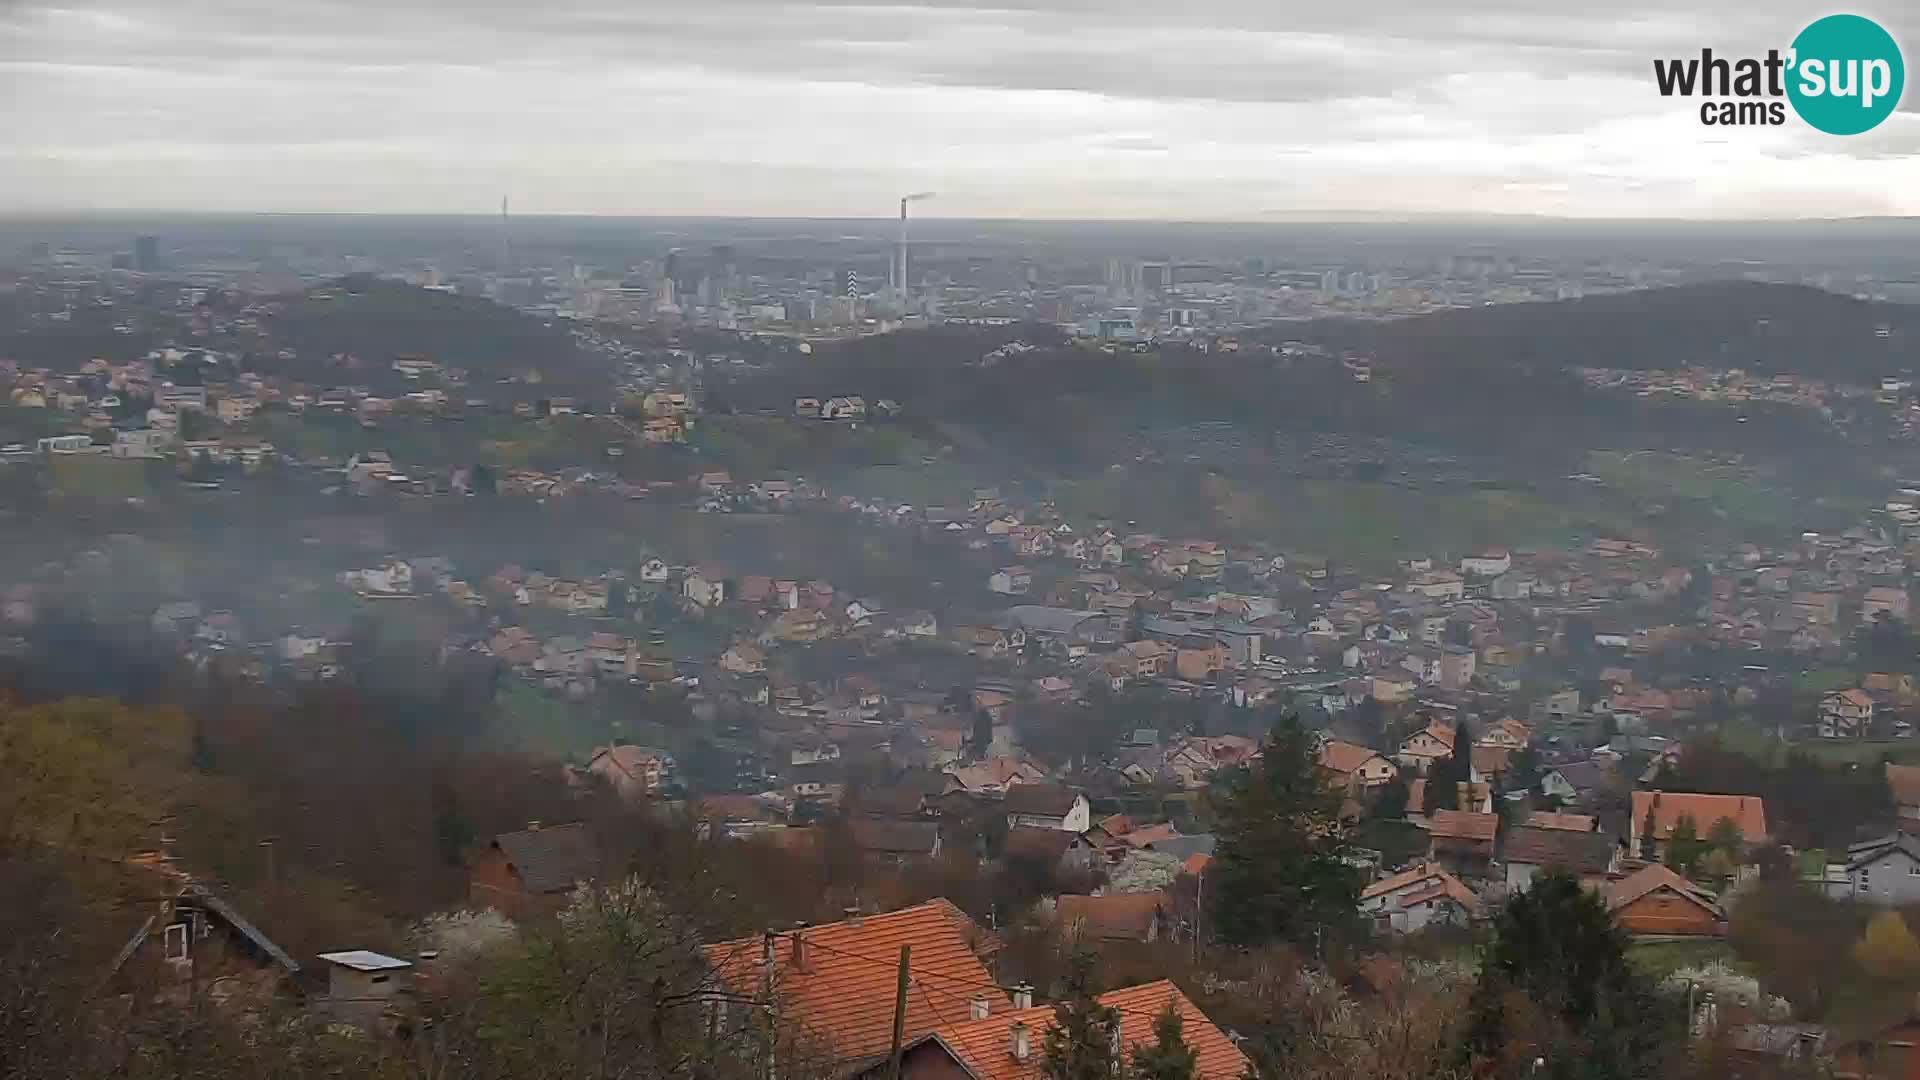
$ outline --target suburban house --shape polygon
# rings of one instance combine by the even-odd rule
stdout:
[[[1170,899],[1164,892],[1154,890],[1096,896],[1064,894],[1058,897],[1056,905],[1056,922],[1067,932],[1102,942],[1122,941],[1153,942],[1171,937],[1177,925]]]
[[[600,858],[583,822],[547,827],[535,821],[524,830],[500,834],[492,838],[469,862],[468,902],[516,917],[559,909],[580,884],[595,878]]]
[[[1817,729],[1820,737],[1831,739],[1864,737],[1869,732],[1877,704],[1871,695],[1858,687],[1827,692],[1819,703]]]
[[[901,864],[916,860],[937,858],[941,850],[941,838],[938,825],[932,822],[864,818],[850,821],[848,827],[854,845],[867,858],[881,863]]]
[[[1430,840],[1429,858],[1456,874],[1471,876],[1489,876],[1495,853],[1495,844],[1500,820],[1497,814],[1454,810],[1439,810],[1431,814],[1428,829]]]
[[[1732,821],[1746,846],[1765,844],[1770,837],[1763,799],[1756,796],[1680,793],[1653,791],[1633,791],[1629,830],[1629,852],[1640,858],[1664,858],[1667,843],[1674,829],[1684,820],[1692,821],[1696,836],[1706,838],[1721,819]],[[1650,836],[1644,833],[1650,820],[1653,830]]]
[[[976,765],[949,767],[946,771],[946,793],[963,792],[976,796],[1002,796],[1015,787],[1044,780],[1046,773],[1028,761],[996,755]]]
[[[1433,761],[1451,756],[1454,742],[1454,728],[1439,721],[1433,721],[1425,728],[1410,735],[1402,742],[1397,758],[1400,763],[1422,774],[1427,772]]]
[[[1381,927],[1397,932],[1415,932],[1431,924],[1462,925],[1484,914],[1484,906],[1476,894],[1457,878],[1438,864],[1429,862],[1383,879],[1366,887],[1360,894],[1359,910]]]
[[[1153,640],[1138,640],[1121,645],[1113,655],[1128,671],[1135,678],[1152,678],[1164,675],[1170,670],[1175,650],[1163,643]]]
[[[1061,785],[1044,783],[1023,783],[1009,788],[1004,796],[1003,807],[1009,828],[1027,827],[1060,830],[1082,834],[1091,827],[1090,804],[1083,794]]]
[[[1339,740],[1328,740],[1321,745],[1318,757],[1320,767],[1327,772],[1334,783],[1352,793],[1358,790],[1377,787],[1390,782],[1399,771],[1392,761],[1368,747]]]
[[[690,602],[703,608],[717,607],[724,601],[725,593],[724,577],[717,572],[709,570],[695,570],[688,573],[683,582],[683,594]]]
[[[235,999],[264,1004],[288,978],[299,975],[301,966],[281,947],[220,896],[154,855],[135,858],[133,866],[153,872],[161,886],[149,905],[138,905],[148,912],[112,960],[107,978],[123,992],[149,993],[157,1000],[185,1004],[194,990],[194,979],[213,1001]]]
[[[640,801],[658,794],[664,781],[672,773],[672,757],[663,751],[627,744],[595,748],[586,770],[589,774],[606,785],[625,801]]]
[[[1502,842],[1504,877],[1510,893],[1525,892],[1538,874],[1554,870],[1567,871],[1590,888],[1603,889],[1611,873],[1617,868],[1619,849],[1610,836],[1597,832],[1521,826],[1509,830]]]
[[[1017,565],[1004,568],[990,575],[988,582],[989,591],[1005,595],[1025,595],[1031,590],[1032,576],[1027,567]]]
[[[1476,739],[1476,746],[1500,747],[1516,751],[1525,747],[1530,743],[1532,736],[1531,730],[1524,722],[1507,717],[1491,725]]]
[[[1827,1041],[1831,1055],[1830,1074],[1838,1080],[1920,1080],[1920,1013],[1920,1000],[1895,997],[1884,1005],[1878,1018],[1863,1023],[1851,1031],[1837,1032]]]
[[[1597,827],[1597,819],[1589,815],[1545,811],[1532,811],[1521,824],[1525,827],[1540,829],[1561,830],[1583,833],[1594,832]]]
[[[1010,860],[1025,860],[1071,873],[1090,869],[1102,853],[1088,834],[1044,827],[1020,826],[1008,830],[1002,850],[1003,858]]]
[[[1607,907],[1623,930],[1637,936],[1725,936],[1727,927],[1724,912],[1713,896],[1661,864],[1653,863],[1623,879],[1609,884],[1605,893]]]
[[[765,650],[754,644],[746,642],[737,642],[728,648],[719,658],[718,665],[722,670],[736,674],[760,674],[766,672],[768,658]]]
[[[979,996],[965,1007],[964,1018],[906,1042],[899,1073],[901,1080],[1042,1080],[1045,1037],[1055,1024],[1052,1005],[1032,1006],[1029,992],[1021,990],[1012,1009],[1005,1009],[997,993]],[[1115,1038],[1119,1061],[1127,1060],[1136,1046],[1152,1046],[1154,1019],[1170,1006],[1182,1017],[1184,1039],[1194,1052],[1193,1080],[1240,1080],[1250,1068],[1242,1051],[1171,982],[1162,980],[1099,994],[1098,1003],[1116,1011],[1120,1019]],[[878,1080],[888,1074],[889,1062],[883,1057],[855,1075],[855,1080]]]
[[[1849,846],[1844,867],[1844,884],[1838,874],[1829,874],[1829,896],[1896,907],[1920,903],[1920,837],[1901,831],[1885,837]]]
[[[907,1003],[899,1022],[905,1045],[918,1047],[924,1038],[943,1026],[965,1022],[972,1009],[1006,1009],[1011,1000],[998,990],[982,956],[990,954],[992,938],[949,901],[940,899],[882,914],[852,915],[842,921],[777,933],[759,934],[703,947],[703,954],[720,991],[751,1001],[773,996],[781,1022],[792,1025],[795,1038],[819,1048],[833,1064],[832,1075],[847,1076],[880,1061],[883,1070],[893,1028],[897,956],[902,946],[909,946]],[[742,1022],[759,1023],[752,1010],[743,1010]]]

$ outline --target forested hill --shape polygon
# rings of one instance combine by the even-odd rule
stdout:
[[[576,360],[576,347],[565,324],[542,320],[485,299],[425,289],[363,275],[351,275],[324,289],[313,290],[289,299],[269,327],[277,345],[294,348],[303,358],[350,354],[382,363],[400,355],[417,355],[466,367],[477,377],[494,378],[538,368],[548,375],[567,370]]]
[[[1512,304],[1457,310],[1391,322],[1320,322],[1309,328],[1312,337],[1330,345],[1365,352],[1392,369],[1548,371],[1578,366],[1651,369],[1696,366],[1743,369],[1756,373],[1789,373],[1858,382],[1920,368],[1920,306],[1868,302],[1811,287],[1726,281],[1547,302]]]

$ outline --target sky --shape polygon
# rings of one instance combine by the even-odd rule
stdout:
[[[1315,0],[953,0],[921,5],[751,0],[0,0],[0,211],[155,210],[331,212],[489,212],[505,196],[523,213],[884,217],[905,191],[937,191],[919,213],[947,217],[1261,221],[1356,216],[1501,213],[1574,217],[1777,218],[1920,214],[1920,90],[1910,86],[1897,114],[1863,136],[1826,136],[1792,118],[1783,127],[1705,128],[1692,101],[1660,98],[1651,76],[1654,57],[1764,54],[1831,9],[1778,0],[1550,4],[1534,0]],[[1883,0],[1849,10],[1879,20],[1920,64],[1920,3]]]

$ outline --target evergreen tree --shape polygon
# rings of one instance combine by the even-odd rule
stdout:
[[[1403,819],[1407,813],[1410,792],[1408,782],[1397,772],[1388,782],[1380,786],[1375,796],[1372,808],[1372,816],[1381,820],[1396,821]]]
[[[1698,836],[1697,826],[1691,816],[1683,815],[1675,824],[1668,838],[1665,862],[1668,867],[1683,875],[1690,874],[1710,846]]]
[[[1118,1064],[1115,1038],[1119,1028],[1120,1016],[1117,1010],[1099,1004],[1093,994],[1093,953],[1077,947],[1071,956],[1064,991],[1054,1006],[1054,1021],[1043,1041],[1042,1073],[1051,1080],[1111,1080]]]
[[[1132,1049],[1130,1080],[1194,1080],[1198,1054],[1184,1041],[1182,1017],[1171,999],[1155,1018],[1153,1024],[1154,1041],[1152,1045],[1140,1044]]]
[[[1265,742],[1260,760],[1222,784],[1215,808],[1217,847],[1209,872],[1209,891],[1214,905],[1213,926],[1225,941],[1245,945],[1275,941],[1308,942],[1325,926],[1347,926],[1354,916],[1359,886],[1357,872],[1344,860],[1350,848],[1340,829],[1337,813],[1342,795],[1320,775],[1311,735],[1291,716],[1278,724]]]
[[[1530,889],[1510,900],[1497,919],[1494,940],[1483,955],[1480,975],[1470,1001],[1461,1064],[1474,1064],[1476,1074],[1528,1073],[1541,1078],[1578,1077],[1584,1080],[1626,1080],[1660,1075],[1675,1019],[1656,996],[1650,982],[1626,958],[1627,940],[1599,898],[1567,873],[1556,871],[1535,880]],[[1547,1025],[1529,1024],[1520,1012],[1534,1009]],[[1530,1065],[1537,1057],[1546,1063],[1536,1069]]]
[[[1470,782],[1472,774],[1472,733],[1463,719],[1455,729],[1452,753],[1431,764],[1425,792],[1423,811],[1430,814],[1438,810],[1460,810],[1460,785]]]
[[[972,728],[969,740],[969,752],[978,757],[985,757],[990,749],[993,737],[993,718],[986,709],[976,709],[973,716]]]

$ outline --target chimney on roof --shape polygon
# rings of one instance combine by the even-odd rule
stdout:
[[[975,1020],[982,1020],[990,1017],[990,1001],[985,995],[976,995],[970,1002],[970,1019]]]
[[[808,923],[802,922],[797,925],[792,933],[792,958],[793,966],[798,970],[807,971],[807,956],[805,946],[805,932],[808,927]]]
[[[1015,987],[1013,993],[1013,1002],[1014,1008],[1020,1010],[1033,1008],[1033,989],[1030,983],[1022,982]]]
[[[762,962],[764,966],[769,967],[774,963],[776,954],[776,934],[769,928],[763,934]]]
[[[862,924],[862,913],[860,908],[856,905],[844,908],[845,924],[851,928],[859,928]]]
[[[1030,1052],[1029,1031],[1027,1025],[1023,1022],[1016,1020],[1010,1026],[1010,1053],[1016,1061],[1024,1062],[1029,1058]]]

